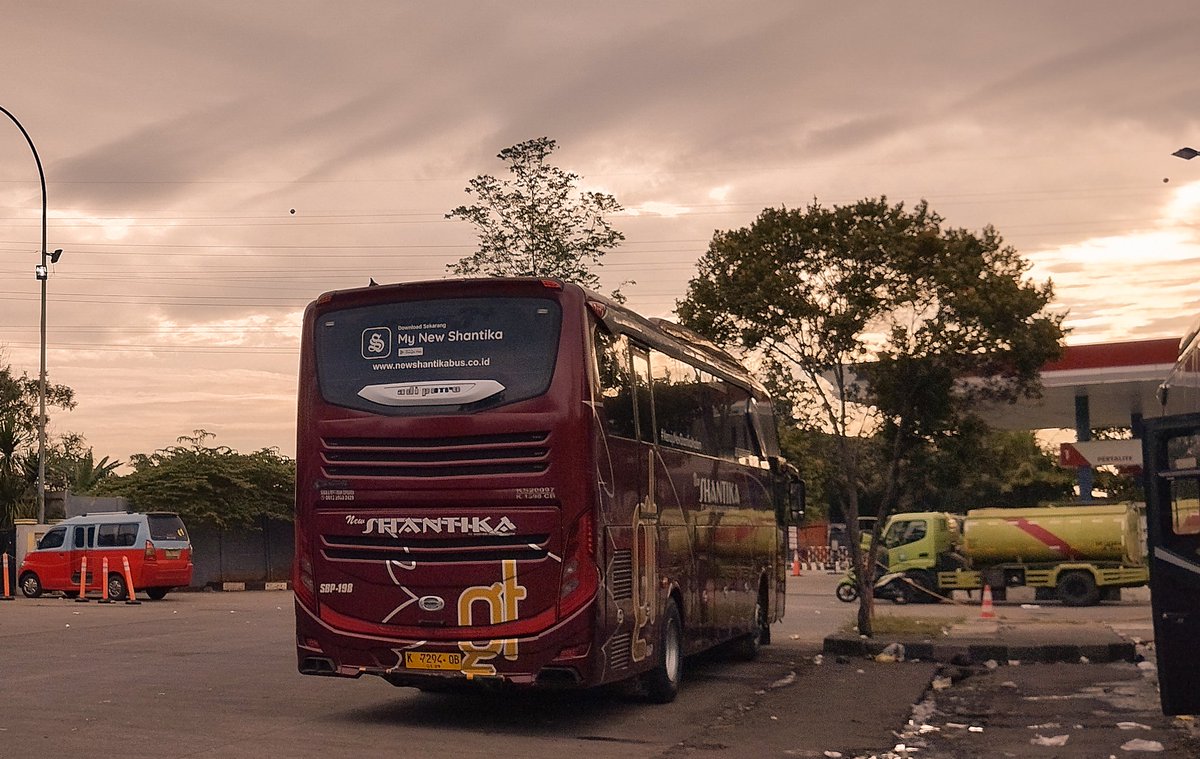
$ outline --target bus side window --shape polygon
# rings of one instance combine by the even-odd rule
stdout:
[[[655,415],[651,393],[649,357],[647,350],[640,348],[632,349],[633,380],[636,387],[635,402],[639,438],[643,441],[652,443],[657,441],[654,421]]]
[[[595,349],[600,387],[600,400],[603,407],[607,433],[629,438],[636,438],[633,398],[633,385],[630,373],[628,343],[624,337],[615,337],[598,327],[595,331]]]
[[[696,368],[685,362],[654,350],[650,355],[650,368],[653,384],[655,417],[660,445],[714,456],[715,450],[711,435],[706,427],[707,420],[704,413],[705,389],[701,382],[701,374]]]

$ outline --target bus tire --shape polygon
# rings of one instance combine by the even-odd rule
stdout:
[[[733,643],[732,651],[735,658],[744,661],[753,661],[758,655],[762,645],[769,643],[770,630],[764,596],[760,593],[759,599],[756,603],[753,612],[754,617],[752,631],[736,639]]]
[[[42,585],[37,575],[33,572],[26,572],[20,579],[19,584],[23,595],[29,598],[37,598],[41,596],[43,591]]]
[[[1099,601],[1100,593],[1093,577],[1088,571],[1067,571],[1059,578],[1058,587],[1058,597],[1065,606],[1079,607],[1096,605]]]
[[[672,702],[678,693],[683,667],[682,635],[680,615],[675,601],[671,598],[667,603],[660,627],[658,652],[654,667],[643,675],[643,686],[648,700],[653,703],[664,704]]]

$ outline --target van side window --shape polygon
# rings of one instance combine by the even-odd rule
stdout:
[[[97,547],[129,547],[135,544],[138,529],[138,525],[130,523],[100,525],[97,535]]]
[[[119,526],[117,537],[117,545],[123,547],[130,547],[135,545],[139,527],[139,525],[130,523],[126,523]]]
[[[86,539],[86,529],[82,526],[78,526],[74,528],[74,534],[73,547],[79,549],[88,547],[88,542]]]
[[[65,543],[66,532],[66,528],[54,528],[45,534],[38,543],[38,549],[49,549],[61,547]]]

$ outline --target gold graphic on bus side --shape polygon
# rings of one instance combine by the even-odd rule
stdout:
[[[643,634],[644,629],[654,621],[656,613],[654,596],[657,579],[656,535],[657,531],[658,509],[655,500],[655,468],[654,453],[651,449],[648,453],[648,491],[645,501],[634,510],[633,526],[631,545],[634,580],[632,592],[632,601],[634,616],[630,657],[633,662],[640,662],[653,653],[653,645]]]
[[[518,603],[527,597],[527,589],[518,583],[516,560],[503,560],[502,565],[502,581],[485,586],[474,586],[464,589],[458,600],[458,625],[463,626],[473,626],[475,605],[481,602],[486,605],[485,615],[489,625],[518,620]],[[470,641],[461,641],[458,645],[463,654],[462,672],[469,678],[479,675],[496,675],[496,668],[488,661],[500,655],[511,661],[517,659],[518,645],[517,639],[498,639],[478,645]]]

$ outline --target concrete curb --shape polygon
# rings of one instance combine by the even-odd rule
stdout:
[[[1073,641],[1063,639],[1027,640],[1005,640],[1003,635],[994,640],[953,640],[933,641],[926,639],[907,639],[903,636],[884,636],[865,640],[854,633],[828,635],[824,640],[823,650],[826,654],[853,656],[876,656],[893,643],[901,643],[905,648],[905,658],[958,664],[1018,661],[1025,663],[1079,663],[1085,660],[1090,663],[1132,662],[1136,660],[1136,647],[1132,642],[1121,640],[1113,633],[1110,640]]]

